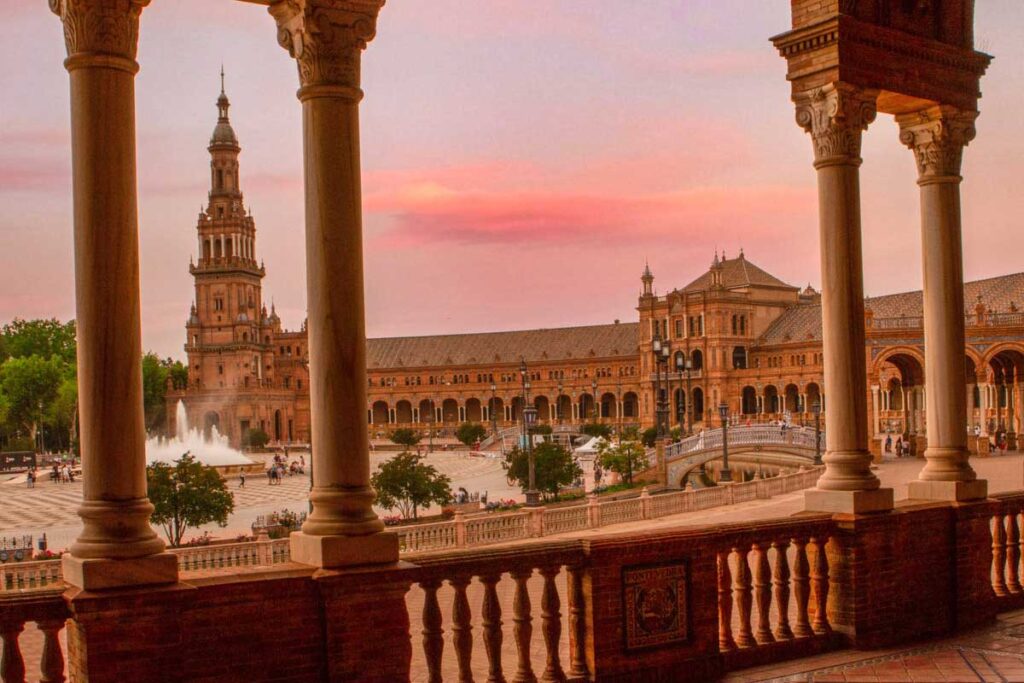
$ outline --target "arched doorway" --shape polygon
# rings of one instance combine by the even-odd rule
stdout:
[[[280,442],[282,439],[282,420],[281,411],[279,410],[275,410],[274,417],[274,440]]]
[[[389,421],[389,407],[387,403],[381,400],[373,403],[372,408],[372,421],[375,426],[387,425]]]
[[[537,413],[537,422],[548,422],[551,418],[551,409],[549,399],[545,396],[541,395],[535,397],[533,403]]]
[[[502,422],[505,420],[504,413],[504,403],[502,399],[497,397],[493,397],[489,399],[490,411],[491,421]]]
[[[703,366],[703,352],[699,349],[694,349],[691,355],[692,370],[697,371],[702,370]]]
[[[703,422],[704,410],[704,393],[702,387],[697,387],[692,390],[692,398],[691,402],[692,410],[692,414],[691,418],[692,422]]]
[[[887,387],[890,393],[886,418],[886,430],[901,433],[907,436],[914,434],[925,434],[924,393],[924,372],[923,361],[918,357],[907,352],[897,352],[886,357],[877,365],[881,385]]]
[[[594,399],[592,395],[588,393],[584,393],[580,395],[579,406],[579,420],[584,421],[591,420],[594,416]]]
[[[732,359],[733,369],[747,369],[747,352],[745,347],[741,346],[738,346],[733,348]]]
[[[611,418],[616,417],[616,402],[615,395],[611,393],[606,393],[601,396],[600,412],[602,418]]]
[[[523,400],[521,396],[515,396],[511,402],[511,418],[514,422],[518,422],[522,420]]]
[[[776,414],[780,412],[779,407],[779,397],[777,387],[773,385],[767,385],[764,390],[764,411],[771,414]]]
[[[742,390],[741,406],[743,414],[748,415],[756,414],[757,410],[757,397],[755,388],[751,386],[745,386]]]
[[[483,415],[482,406],[480,400],[476,398],[468,398],[465,407],[466,420],[470,422],[481,422],[483,419]]]
[[[557,400],[557,418],[559,421],[563,421],[572,417],[572,400],[570,396],[566,394],[561,394]]]
[[[785,410],[794,414],[801,412],[800,397],[800,393],[798,387],[794,384],[787,384],[784,390],[784,396]]]
[[[419,421],[422,423],[432,423],[435,421],[435,417],[433,413],[433,403],[428,399],[424,399],[419,402]]]
[[[807,404],[806,409],[807,412],[813,412],[816,405],[823,410],[824,406],[819,385],[813,382],[806,386],[805,392]]]
[[[204,436],[208,439],[210,439],[215,429],[219,432],[220,419],[219,414],[213,411],[211,411],[204,414],[203,427]]]
[[[442,422],[446,424],[458,422],[459,416],[459,408],[457,400],[451,398],[443,400],[442,407]]]
[[[1009,447],[1016,448],[1016,436],[1020,429],[1020,412],[1018,404],[1018,386],[1024,373],[1024,353],[1014,348],[1004,348],[993,355],[988,361],[994,385],[994,398],[987,407],[988,431],[996,435],[997,443],[1007,436],[1011,436]]]
[[[412,407],[411,403],[406,400],[401,400],[396,403],[396,421],[401,424],[409,424],[413,422]]]
[[[627,419],[636,419],[639,415],[639,404],[637,394],[630,391],[623,395],[623,417]]]

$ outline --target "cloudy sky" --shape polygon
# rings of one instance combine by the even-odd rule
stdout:
[[[792,284],[819,283],[815,183],[809,138],[794,124],[784,63],[766,39],[788,28],[788,0],[389,0],[365,58],[362,132],[369,334],[379,336],[538,327],[633,320],[640,273],[647,258],[660,291],[685,284],[707,267],[717,247],[732,257],[742,246],[748,258]],[[183,356],[184,320],[193,295],[187,265],[195,247],[195,218],[209,188],[206,145],[213,126],[220,65],[225,65],[234,126],[242,145],[242,187],[257,219],[259,256],[266,261],[265,299],[275,301],[287,327],[299,327],[305,306],[300,113],[295,65],[276,43],[273,22],[262,7],[225,0],[156,0],[143,12],[137,86],[144,346],[165,355]],[[73,316],[68,87],[61,27],[44,0],[3,0],[0,89],[0,317]],[[1017,0],[977,2],[977,47],[997,56],[983,83],[978,137],[967,152],[964,168],[965,269],[969,279],[1020,271],[1024,137],[1019,122],[1024,100],[1024,6]],[[862,170],[867,292],[875,294],[918,288],[921,276],[916,171],[890,117],[879,117],[866,137]]]

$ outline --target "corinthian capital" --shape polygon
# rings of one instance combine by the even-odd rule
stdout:
[[[919,172],[920,183],[943,179],[959,179],[963,149],[976,135],[975,123],[978,113],[940,105],[918,112],[897,116],[900,127],[900,140],[914,152]]]
[[[376,20],[385,0],[271,0],[269,11],[277,23],[279,44],[297,61],[300,83],[303,87],[318,86],[338,86],[358,91],[360,83],[360,62],[361,52],[376,34]]]
[[[839,83],[833,83],[796,96],[796,122],[807,132],[811,134],[814,145],[816,167],[837,164],[860,164],[860,156],[862,133],[875,118],[877,111],[876,106],[877,92]]]
[[[126,59],[134,63],[137,51],[139,20],[143,8],[149,4],[150,0],[49,0],[50,9],[62,20],[68,58],[83,56],[102,56]]]

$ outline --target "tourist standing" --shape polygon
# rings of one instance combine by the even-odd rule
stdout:
[[[246,479],[245,478],[245,472],[241,470],[239,478],[240,482],[239,484],[239,488],[244,488]]]

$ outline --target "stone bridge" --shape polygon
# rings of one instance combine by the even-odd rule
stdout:
[[[815,432],[813,428],[764,425],[730,427],[728,431],[729,454],[745,460],[754,459],[763,464],[796,467],[813,465],[815,458]],[[690,472],[704,464],[722,458],[722,428],[703,432],[665,447],[668,486],[681,487]],[[822,452],[824,449],[824,431],[821,435]]]

